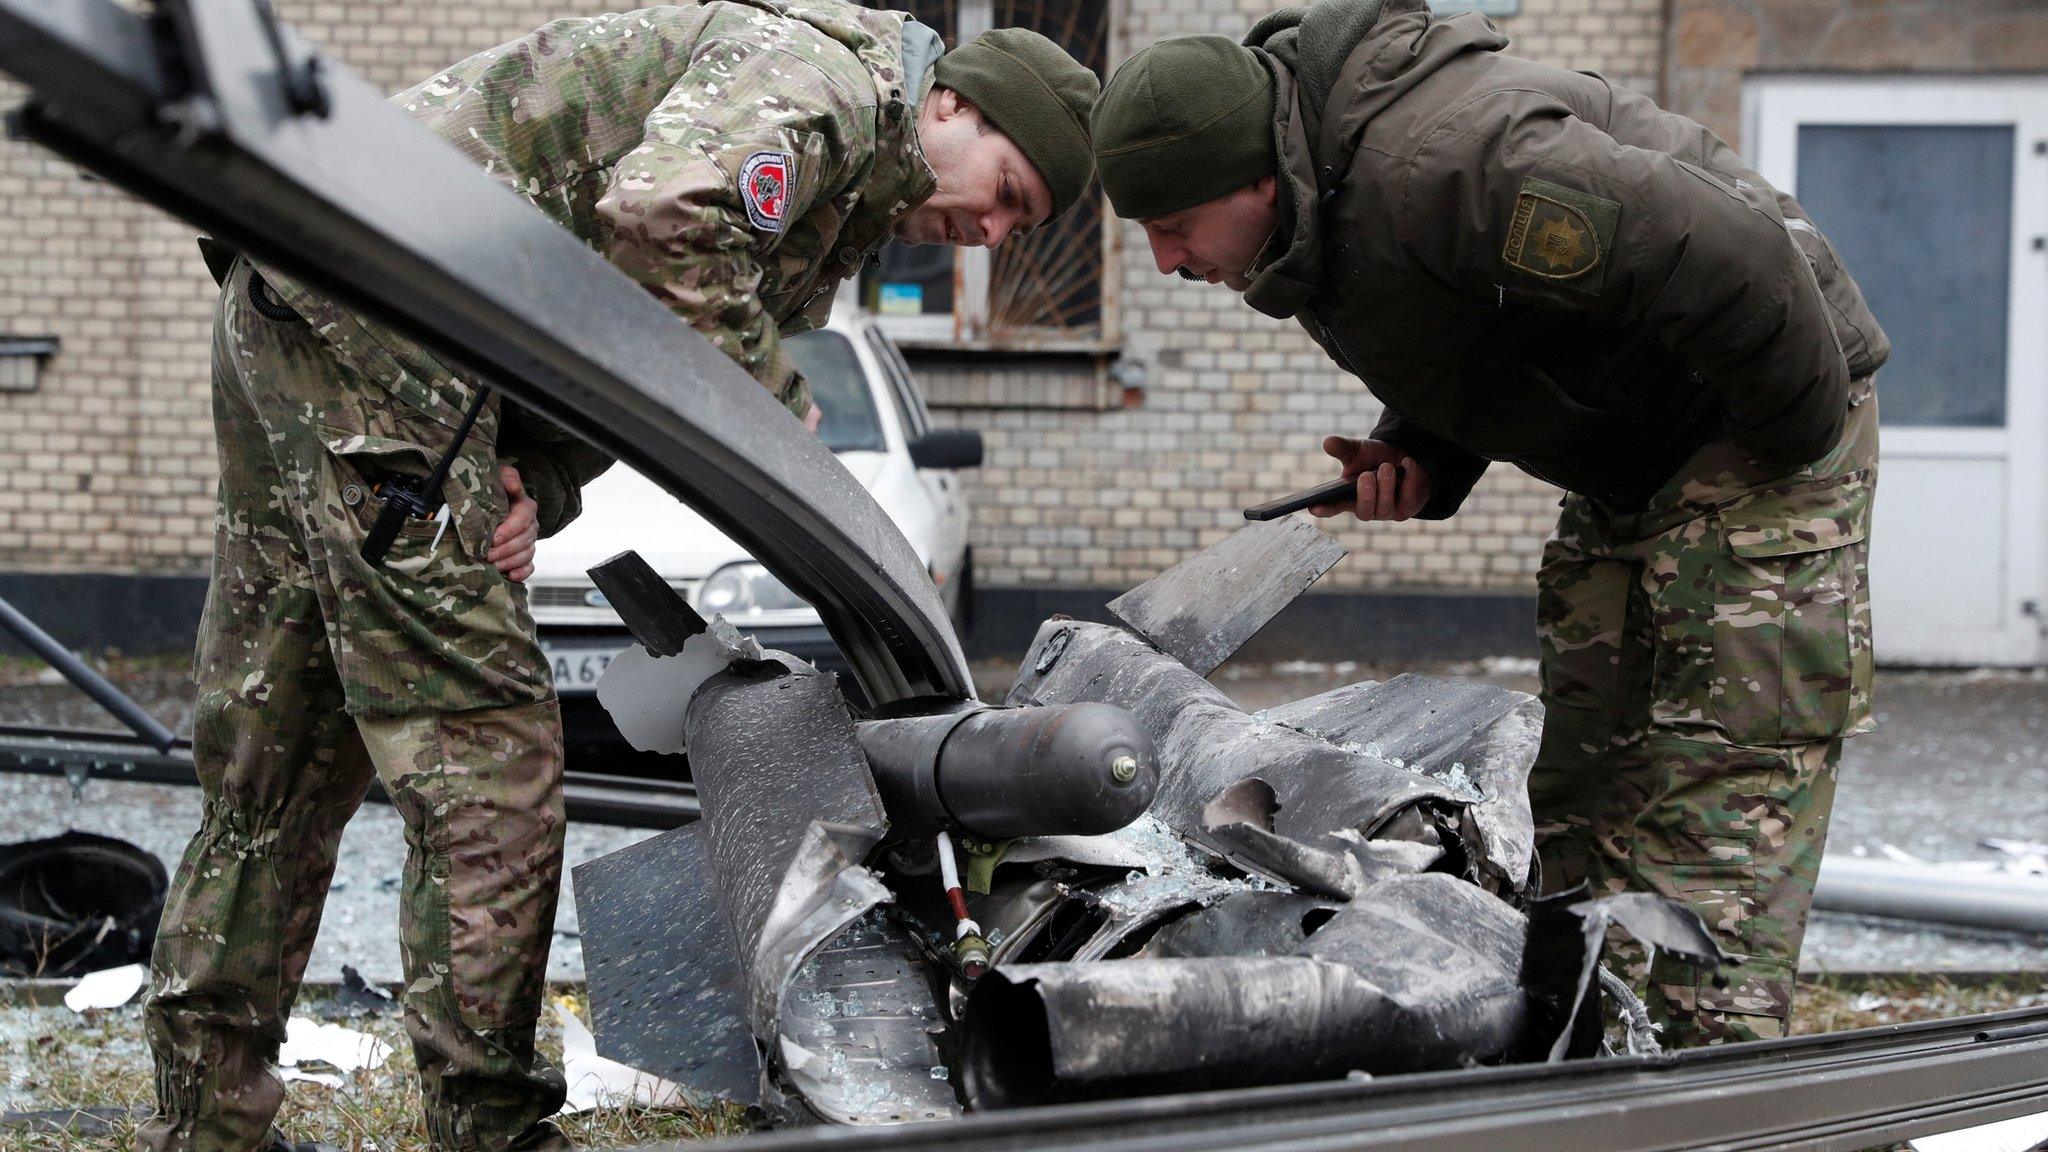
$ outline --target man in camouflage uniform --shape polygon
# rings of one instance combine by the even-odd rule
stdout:
[[[1118,214],[1143,224],[1160,272],[1229,285],[1262,313],[1296,318],[1339,365],[1365,380],[1386,411],[1369,437],[1328,436],[1323,447],[1358,484],[1355,501],[1313,510],[1377,521],[1453,515],[1491,460],[1508,461],[1568,492],[1538,579],[1545,735],[1531,785],[1546,888],[1651,889],[1691,904],[1738,962],[1716,979],[1630,951],[1623,958],[1674,1043],[1784,1035],[1798,950],[1825,834],[1842,738],[1869,727],[1870,635],[1864,552],[1878,448],[1873,376],[1889,347],[1853,283],[1806,214],[1703,128],[1603,79],[1501,55],[1507,40],[1479,14],[1436,18],[1423,0],[1325,0],[1262,20],[1240,45],[1218,36],[1171,39],[1133,56],[1106,87],[1091,124],[1103,186]]]
[[[310,952],[343,827],[375,778],[405,819],[409,851],[402,898],[405,1019],[423,1082],[427,1132],[435,1148],[485,1151],[566,1146],[549,1119],[563,1103],[563,1081],[533,1051],[562,859],[562,749],[556,700],[519,583],[529,573],[534,541],[577,515],[577,489],[609,461],[515,405],[489,400],[445,484],[446,521],[409,521],[381,568],[360,559],[382,481],[429,474],[479,387],[421,348],[274,273],[213,254],[224,288],[216,314],[213,372],[221,477],[214,574],[198,650],[194,752],[207,806],[166,903],[146,1021],[157,1064],[157,1112],[139,1131],[145,1149],[238,1152],[261,1147],[284,1092],[272,1065]],[[1085,121],[1098,81],[1042,36],[1000,29],[943,56],[937,36],[903,17],[828,0],[730,0],[563,21],[473,58],[395,98],[424,124],[610,259],[741,364],[798,415],[810,409],[806,386],[779,341],[824,319],[836,286],[888,239],[993,245],[1072,206],[1090,176]]]

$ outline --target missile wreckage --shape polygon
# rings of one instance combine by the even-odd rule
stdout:
[[[1251,526],[1111,603],[1124,627],[1055,618],[1042,625],[1002,706],[952,699],[904,700],[861,719],[828,674],[747,640],[720,619],[706,625],[660,583],[593,571],[646,646],[613,663],[598,691],[629,739],[644,749],[689,754],[703,820],[581,866],[574,874],[599,1051],[710,1098],[743,1102],[785,1119],[883,1125],[1041,1103],[1563,1058],[1597,1052],[1601,1031],[1595,970],[1610,921],[1669,953],[1713,965],[1719,953],[1691,912],[1649,896],[1531,899],[1533,830],[1525,784],[1542,728],[1534,698],[1483,684],[1415,675],[1352,685],[1251,716],[1204,678],[1343,554],[1336,543],[1301,519]]]
[[[963,654],[920,559],[846,470],[753,380],[619,272],[297,36],[268,6],[237,0],[159,0],[143,12],[106,0],[0,0],[0,66],[27,95],[14,131],[410,337],[620,459],[701,513],[817,609],[868,704],[857,715],[825,675],[643,595],[631,653],[607,694],[623,728],[689,750],[704,818],[578,871],[595,1018],[607,1052],[712,1097],[743,1101],[786,1119],[885,1125],[988,1109],[956,1124],[794,1132],[756,1138],[762,1148],[1354,1148],[1645,1149],[1864,1146],[2037,1112],[2048,1095],[2048,1009],[1681,1052],[1550,1063],[1599,1048],[1597,951],[1611,923],[1675,952],[1707,950],[1696,923],[1651,897],[1533,899],[1520,780],[1534,751],[1534,701],[1473,683],[1397,676],[1246,716],[1203,677],[1336,557],[1305,522],[1246,530],[1115,603],[1120,626],[1048,621],[1001,708],[978,702]],[[90,775],[190,779],[190,760],[146,730],[133,745],[42,739],[16,759]],[[584,812],[638,812],[607,787],[586,797]],[[1446,1075],[1377,1076],[1377,1070],[1447,1068],[1516,1062]],[[1234,1089],[1149,1101],[1140,1095],[1220,1084]],[[1017,1112],[1012,1105],[1090,1098],[1070,1108]]]

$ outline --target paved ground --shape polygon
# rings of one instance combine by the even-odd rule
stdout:
[[[1849,745],[1830,850],[1875,853],[1888,844],[1932,860],[1989,858],[1985,838],[2048,841],[2048,679],[2031,674],[1886,672],[1879,682],[1880,732]],[[131,839],[174,865],[199,817],[196,789],[95,783],[78,800],[60,779],[0,775],[0,842],[47,836],[75,827]],[[397,979],[396,889],[404,852],[400,824],[389,808],[371,805],[350,825],[310,975],[314,979],[336,979],[344,963],[375,979]],[[1993,934],[1919,929],[1878,921],[1822,916],[1809,935],[1806,964],[1815,970],[2048,971],[2048,941]],[[1383,678],[1407,669],[1320,664],[1219,669],[1215,681],[1248,709],[1266,708],[1363,678]],[[0,721],[107,726],[95,708],[63,685],[31,682],[0,688]],[[143,672],[129,679],[145,702],[168,722],[185,723],[188,692],[176,672]],[[627,829],[579,826],[569,831],[570,864],[604,855],[647,834]],[[1472,665],[1412,669],[1473,676],[1523,690],[1533,689],[1533,662],[1498,660]],[[573,896],[565,892],[550,972],[559,979],[581,976]],[[998,698],[1011,677],[1009,664],[978,666],[977,681],[985,698]]]

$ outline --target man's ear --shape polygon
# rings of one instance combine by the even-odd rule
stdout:
[[[932,104],[932,112],[936,119],[941,121],[948,120],[958,115],[970,105],[953,89],[934,85],[927,98]]]
[[[1258,197],[1263,204],[1270,206],[1277,203],[1277,175],[1267,175],[1254,182]]]

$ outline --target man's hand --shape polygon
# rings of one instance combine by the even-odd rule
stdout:
[[[823,413],[820,407],[813,403],[806,412],[803,421],[806,430],[815,435],[822,421]]]
[[[497,529],[487,559],[509,580],[522,583],[531,575],[538,537],[537,504],[526,492],[518,470],[509,464],[500,464],[500,477],[507,496],[507,512]]]
[[[1418,514],[1429,501],[1431,486],[1430,477],[1418,461],[1385,442],[1332,435],[1323,440],[1323,451],[1341,464],[1341,477],[1357,476],[1356,499],[1353,504],[1332,503],[1308,509],[1314,517],[1325,518],[1349,511],[1362,521],[1404,521]]]

